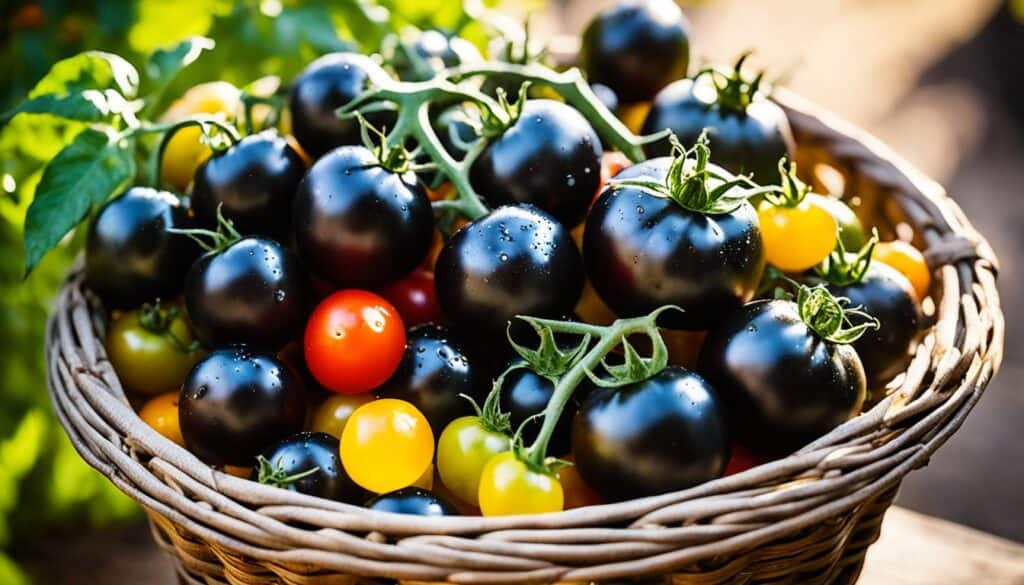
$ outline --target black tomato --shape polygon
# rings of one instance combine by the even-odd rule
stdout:
[[[302,333],[308,311],[308,282],[299,262],[292,252],[271,239],[259,237],[245,237],[229,245],[221,251],[212,251],[199,258],[188,272],[185,282],[185,299],[187,310],[198,336],[203,343],[213,347],[236,343],[243,343],[270,350],[277,350]]]
[[[506,324],[517,315],[555,317],[571,313],[582,292],[584,273],[580,254],[567,229],[549,214],[532,205],[522,204],[503,207],[465,226],[454,234],[442,248],[435,270],[438,299],[447,321],[463,335],[488,340],[493,344],[504,346]]]
[[[281,137],[273,132],[262,132],[245,138],[227,150],[208,159],[196,172],[191,201],[199,225],[213,229],[218,225],[217,212],[219,208],[224,217],[232,221],[235,228],[243,234],[265,235],[283,240],[290,234],[292,199],[306,169],[301,156]]]
[[[353,53],[342,52],[325,55],[310,63],[293,82],[289,98],[289,107],[292,123],[292,133],[306,152],[316,159],[337,146],[361,144],[360,122],[354,118],[340,118],[336,113],[337,109],[347,104],[371,86],[389,79],[387,73],[369,57]],[[392,127],[395,119],[394,112],[373,112],[366,115],[367,120],[376,127]]]
[[[501,411],[509,414],[512,429],[517,430],[530,417],[544,412],[554,392],[554,384],[548,379],[527,368],[520,368],[511,371],[506,376],[500,393]],[[570,450],[572,423],[578,403],[575,397],[587,394],[590,390],[590,383],[584,382],[585,387],[581,387],[576,390],[572,399],[567,404],[557,422],[549,443],[548,451],[551,455],[560,457],[568,454]],[[526,424],[522,431],[522,438],[526,444],[532,444],[540,430],[543,422],[543,418],[537,418]]]
[[[252,480],[309,495],[358,505],[370,495],[350,479],[340,461],[338,439],[328,434],[320,432],[302,432],[291,436],[277,443],[263,453],[263,460],[253,468]]]
[[[641,316],[667,304],[680,306],[685,312],[667,312],[662,319],[666,327],[693,330],[704,330],[738,308],[755,294],[765,266],[765,258],[757,213],[751,204],[744,202],[730,212],[713,214],[687,209],[674,200],[637,187],[612,185],[604,190],[592,207],[587,220],[583,241],[583,252],[589,277],[601,299],[620,317]],[[628,167],[614,177],[619,180],[643,178],[664,181],[671,159],[664,157]]]
[[[596,16],[588,25],[583,34],[580,52],[580,62],[590,81],[610,87],[625,104],[649,100],[664,86],[686,75],[690,56],[689,24],[682,12],[672,0],[629,0],[614,5]]]
[[[290,368],[273,356],[256,352],[242,346],[213,351],[197,364],[187,376],[179,396],[179,415],[182,434],[189,450],[207,464],[251,467],[259,454],[275,443],[300,431],[303,427],[306,406],[300,382]]]
[[[447,68],[483,62],[483,58],[479,50],[469,41],[457,36],[450,36],[438,30],[425,30],[418,33],[407,45],[407,50],[413,50],[420,62],[418,67],[402,50],[397,50],[391,64],[402,81],[425,81]]]
[[[911,359],[910,351],[920,332],[922,317],[910,283],[900,272],[880,262],[872,262],[860,281],[845,285],[828,287],[834,295],[849,298],[851,306],[860,306],[863,311],[877,319],[881,325],[878,329],[870,330],[852,344],[862,362],[869,390],[881,387],[905,370]],[[852,324],[860,324],[861,319],[853,316]]]
[[[701,376],[678,366],[670,366],[652,378],[617,388],[598,389],[584,401],[574,421],[572,432],[572,450],[580,476],[606,499],[615,501],[660,494],[687,488],[721,476],[730,458],[730,448],[724,407],[715,391]]]
[[[864,369],[853,347],[824,340],[802,320],[796,303],[784,300],[764,300],[746,305],[708,333],[698,360],[698,369],[720,394],[728,406],[732,426],[738,442],[758,452],[783,453],[797,449],[859,413],[866,394]]]
[[[433,213],[425,191],[412,172],[399,174],[383,168],[374,153],[361,146],[345,146],[330,152],[314,164],[299,186],[294,205],[295,238],[299,252],[308,267],[318,276],[340,288],[380,288],[397,281],[419,265],[428,252],[433,235]]]
[[[472,397],[478,404],[482,404],[487,390],[487,383],[481,384],[459,344],[449,338],[448,334],[444,329],[431,325],[424,325],[412,329],[408,335],[406,348],[399,366],[391,378],[374,392],[378,397],[403,399],[411,403],[425,415],[437,437],[454,418],[471,415],[475,412],[471,404],[462,394]]]
[[[472,166],[471,179],[474,186],[493,207],[513,203],[532,203],[548,212],[569,228],[581,222],[600,184],[601,157],[603,153],[599,137],[584,117],[577,111],[564,103],[542,99],[527,101],[519,118],[502,135],[491,142]]]
[[[456,508],[446,501],[429,491],[414,487],[409,487],[375,497],[366,503],[366,507],[372,510],[391,513],[433,517],[458,515]]]
[[[201,250],[190,238],[169,232],[167,228],[186,229],[194,227],[188,211],[173,194],[144,187],[132,187],[123,194],[103,205],[90,225],[87,237],[85,257],[85,272],[87,285],[100,296],[109,308],[131,308],[158,298],[172,299],[181,292],[185,274]]]
[[[642,127],[644,134],[670,129],[684,145],[693,144],[706,129],[710,140],[713,162],[735,173],[752,174],[755,182],[762,185],[777,184],[779,180],[778,164],[781,157],[792,158],[795,146],[790,127],[782,108],[755,89],[751,95],[741,93],[751,89],[746,85],[730,93],[717,90],[709,75],[704,75],[695,80],[685,79],[677,81],[664,88],[655,98]],[[650,157],[667,155],[672,149],[668,141],[658,141],[644,147]],[[730,83],[741,84],[738,72]]]

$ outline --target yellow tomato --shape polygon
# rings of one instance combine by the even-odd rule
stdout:
[[[478,494],[480,509],[484,516],[493,516],[550,513],[564,510],[564,491],[557,476],[533,470],[517,457],[514,452],[510,451],[493,456],[485,466],[481,475]]]
[[[190,126],[175,132],[167,144],[162,158],[161,177],[162,181],[181,191],[185,190],[192,182],[196,169],[212,155],[212,150],[200,141],[201,133],[198,127]],[[198,85],[191,88],[179,99],[172,104],[161,119],[165,122],[174,122],[195,114],[221,114],[225,116],[234,116],[240,108],[240,91],[228,82],[218,81]]]
[[[838,230],[838,225],[834,217],[825,209],[810,199],[806,199],[792,207],[781,205],[777,206],[766,200],[762,201],[758,207],[758,213],[767,262],[785,272],[801,272],[816,265],[826,258],[836,245]]]
[[[139,412],[140,418],[157,432],[180,446],[184,446],[184,440],[180,429],[178,404],[179,392],[175,391],[159,395],[148,401]]]
[[[910,244],[902,241],[893,241],[878,243],[873,250],[872,256],[873,260],[880,261],[892,267],[906,276],[911,283],[919,300],[928,296],[931,285],[931,273],[924,256],[920,251]]]
[[[343,466],[351,479],[364,488],[376,493],[387,493],[413,484],[422,477],[431,464],[434,452],[434,439],[428,421],[421,412],[408,402],[396,399],[380,399],[365,404],[352,413],[343,431],[340,443],[340,455]]]

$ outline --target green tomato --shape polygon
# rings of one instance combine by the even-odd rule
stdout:
[[[478,490],[482,472],[486,464],[496,455],[511,450],[510,439],[503,433],[486,428],[479,416],[465,416],[456,419],[446,426],[438,440],[437,469],[443,483],[459,499],[474,506],[478,505]]]
[[[175,308],[166,310],[148,305],[142,308],[125,312],[111,324],[106,340],[108,357],[123,385],[128,389],[142,394],[153,395],[179,389],[189,371],[204,354],[196,347],[194,335],[180,311]]]
[[[809,193],[806,199],[811,199],[822,208],[826,210],[837,222],[839,229],[839,237],[846,251],[856,251],[861,249],[867,241],[863,225],[856,213],[842,200],[834,197],[821,195],[814,193]]]

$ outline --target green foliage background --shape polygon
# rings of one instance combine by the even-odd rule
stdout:
[[[93,48],[121,55],[141,69],[149,52],[197,34],[213,38],[218,45],[182,73],[163,95],[167,102],[198,82],[220,79],[242,85],[269,74],[288,82],[308,61],[323,53],[350,48],[373,50],[386,32],[408,25],[454,29],[468,21],[459,0],[346,0],[318,3],[283,0],[47,0],[15,1],[0,7],[0,112],[8,111],[23,99],[56,61]],[[0,584],[17,585],[28,581],[4,551],[56,527],[85,523],[94,525],[138,516],[137,506],[81,461],[54,418],[46,390],[43,354],[44,327],[48,309],[63,276],[80,248],[79,235],[71,236],[24,279],[22,238],[25,213],[46,163],[87,126],[48,115],[19,115],[0,130],[0,377]],[[482,33],[471,25],[460,33],[482,44]]]

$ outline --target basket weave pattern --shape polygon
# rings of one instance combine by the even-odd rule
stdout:
[[[81,456],[147,509],[157,541],[174,556],[182,582],[193,584],[247,584],[331,585],[388,581],[484,583],[631,581],[684,584],[765,583],[852,583],[857,579],[866,549],[877,537],[882,518],[905,474],[926,464],[930,456],[961,424],[1001,362],[1004,324],[995,283],[996,260],[990,248],[943,190],[868,136],[782,91],[775,96],[787,111],[798,145],[797,160],[803,170],[829,168],[837,172],[813,174],[811,183],[841,177],[841,192],[861,198],[860,214],[889,237],[909,226],[935,272],[929,328],[905,374],[874,408],[788,457],[683,491],[655,497],[540,516],[495,518],[461,517],[437,519],[390,515],[264,486],[215,471],[141,422],[131,407],[103,348],[105,317],[74,271],[60,294],[48,327],[47,350],[49,385],[56,412]]]

